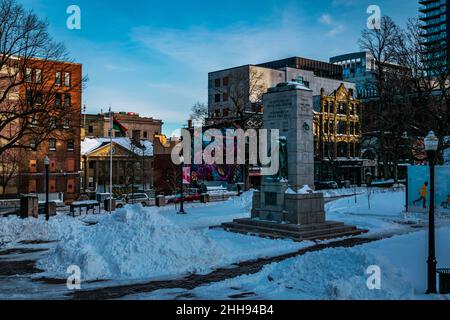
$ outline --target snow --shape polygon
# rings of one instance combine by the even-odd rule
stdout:
[[[297,194],[304,194],[302,195],[310,194],[314,192],[308,185],[305,185],[305,186],[297,191]]]
[[[314,191],[307,185],[304,186],[296,192],[291,188],[288,188],[285,194],[297,194],[304,195],[314,193]]]
[[[241,292],[253,292],[258,299],[317,300],[369,300],[386,299],[390,300],[407,299],[446,299],[441,295],[431,296],[425,295],[427,280],[427,231],[422,231],[350,248],[341,248],[329,249],[310,253],[266,266],[262,271],[254,275],[244,276],[197,288],[191,292],[199,299],[228,299],[230,294],[236,294],[236,287]],[[450,266],[450,253],[447,248],[450,241],[450,227],[437,229],[437,248],[438,268]],[[368,278],[367,269],[372,266],[379,266],[381,273],[381,290],[370,290],[367,285]]]
[[[65,274],[68,266],[77,265],[81,268],[84,279],[140,279],[152,277],[165,276],[176,273],[204,272],[214,266],[217,261],[223,260],[226,252],[210,239],[200,232],[188,229],[174,224],[162,216],[138,206],[128,206],[115,214],[100,220],[98,224],[62,239],[61,243],[56,247],[55,252],[46,259],[39,261],[38,266],[43,269],[60,275]]]
[[[97,138],[93,139],[87,138],[81,142],[81,155],[86,155],[94,151],[103,146],[110,144],[110,138]],[[135,152],[138,155],[142,155],[142,149],[132,144],[132,139],[124,137],[119,138],[113,138],[113,143],[117,144],[128,150]],[[153,145],[150,141],[142,140],[141,143],[145,148],[145,156],[153,156]]]
[[[48,227],[44,220],[24,220],[16,219],[5,227],[11,235],[9,242],[23,238],[22,233],[30,233],[29,229],[39,230],[36,225],[46,226],[45,230],[26,235],[27,237],[42,240],[60,240],[51,250],[50,254],[38,261],[37,267],[45,271],[47,277],[65,278],[67,268],[72,265],[80,266],[83,280],[109,279],[114,280],[127,280],[156,279],[168,277],[180,277],[186,274],[210,272],[216,268],[229,266],[237,262],[294,252],[311,244],[307,242],[297,243],[290,240],[273,240],[231,233],[209,227],[241,217],[248,217],[251,206],[252,192],[247,192],[226,202],[206,205],[202,204],[186,205],[187,215],[177,215],[173,207],[157,208],[144,208],[139,205],[125,207],[114,214],[85,217],[93,220],[98,223],[89,227],[80,220],[63,216],[53,219]],[[23,220],[30,228],[20,228]]]
[[[344,198],[328,203],[325,207],[327,214],[327,219],[329,220],[345,222],[346,224],[356,226],[360,228],[369,230],[373,233],[398,229],[399,225],[395,222],[404,220],[408,218],[404,214],[406,202],[405,191],[387,192],[378,190],[373,193],[366,193],[355,196]]]
[[[0,223],[0,247],[13,242],[28,241],[38,240],[43,241],[53,241],[61,239],[66,234],[70,234],[80,229],[85,224],[80,220],[74,219],[64,215],[60,215],[53,218],[47,223],[44,219],[36,219],[32,218],[26,219],[21,219],[18,217],[13,216],[9,217],[1,218]]]
[[[0,225],[0,244],[5,243],[13,244],[23,240],[60,240],[50,248],[50,253],[39,258],[37,266],[45,271],[44,275],[57,278],[67,278],[66,271],[70,265],[77,265],[81,268],[83,280],[109,279],[116,281],[135,281],[166,278],[179,278],[191,273],[208,273],[219,267],[228,267],[239,262],[294,252],[313,244],[308,242],[297,243],[289,240],[273,240],[231,233],[208,227],[250,216],[253,192],[246,192],[240,197],[235,197],[226,202],[203,204],[186,204],[187,215],[178,215],[174,206],[143,208],[139,205],[126,207],[111,215],[107,214],[77,218],[61,215],[51,219],[49,223],[37,219],[2,218]],[[423,289],[426,248],[426,232],[421,232],[392,238],[349,249],[327,249],[267,266],[258,274],[237,278],[195,289],[195,296],[208,299],[226,299],[233,288],[248,292],[255,292],[258,298],[275,299],[418,299]],[[369,199],[366,193],[330,202],[326,206],[327,218],[368,229],[374,234],[390,231],[397,232],[402,226],[397,222],[412,219],[403,213],[405,204],[405,191],[386,192],[376,189]],[[373,264],[381,267],[383,278],[381,291],[369,291],[366,285],[366,269]],[[450,266],[450,257],[443,244],[450,243],[449,227],[438,230],[438,260],[441,266]],[[98,224],[88,226],[85,222],[92,220]]]

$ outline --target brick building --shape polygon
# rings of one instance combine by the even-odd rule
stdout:
[[[139,114],[130,112],[121,112],[117,113],[113,113],[113,117],[121,123],[125,127],[128,129],[127,136],[136,140],[147,140],[153,143],[154,135],[160,135],[162,131],[163,122],[154,118],[142,117]],[[86,138],[95,138],[108,137],[111,121],[109,113],[102,113],[98,114],[87,114],[83,115],[83,124],[84,130],[82,130],[82,139]],[[122,133],[115,132],[114,137],[122,137]]]
[[[28,131],[33,131],[33,127],[42,127],[44,123],[37,123],[45,120],[45,125],[52,126],[53,131],[42,136],[35,132],[36,141],[29,133],[17,142],[26,147],[7,151],[14,159],[1,166],[0,171],[13,167],[17,168],[5,191],[5,197],[15,197],[19,194],[45,194],[45,182],[44,175],[45,169],[44,160],[47,155],[50,160],[49,172],[50,170],[49,193],[63,193],[65,201],[75,200],[79,196],[80,188],[80,142],[82,87],[82,64],[32,59],[24,71],[24,81],[17,86],[14,93],[10,94],[9,100],[18,108],[31,104],[39,106],[46,104],[48,115],[43,119],[33,119]],[[18,122],[25,120],[19,119],[1,132],[3,136],[13,136],[20,126]]]

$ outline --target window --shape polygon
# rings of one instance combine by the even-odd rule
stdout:
[[[68,179],[67,182],[67,192],[70,193],[74,193],[75,191],[75,180],[73,179]]]
[[[66,108],[70,108],[71,106],[71,94],[65,94],[64,97],[64,107]]]
[[[32,173],[36,173],[37,171],[37,161],[35,160],[30,160],[29,163],[29,172]]]
[[[144,131],[143,134],[143,136],[146,140],[148,137],[148,132]]]
[[[50,163],[50,172],[56,172],[57,165],[56,160],[51,160]]]
[[[49,150],[51,151],[55,151],[56,149],[56,139],[50,139],[49,142]]]
[[[57,108],[61,108],[62,104],[62,94],[60,93],[56,93],[55,96],[55,107]]]
[[[229,77],[224,77],[223,80],[223,86],[228,86],[229,84]]]
[[[31,179],[30,181],[29,179],[28,186],[28,191],[31,195],[32,194],[36,193],[36,188],[37,190],[36,186],[37,184],[35,179]]]
[[[26,97],[27,105],[29,106],[33,106],[34,102],[33,101],[34,97],[33,96],[33,92],[31,90],[27,90],[26,93]]]
[[[93,126],[88,126],[88,131],[89,133],[93,133],[93,130],[94,132]]]
[[[218,103],[221,101],[221,95],[220,94],[216,94],[215,97],[215,102]]]
[[[227,108],[223,110],[223,115],[224,117],[228,117],[229,115],[229,109]]]
[[[338,145],[337,149],[338,157],[347,157],[347,147],[348,149],[347,143],[343,142],[339,142]]]
[[[52,117],[51,116],[49,125],[51,129],[55,129],[57,124],[57,119],[56,117]]]
[[[37,148],[36,141],[34,140],[30,140],[30,148],[34,151],[36,151],[36,146]]]
[[[96,162],[94,161],[90,161],[89,164],[89,169],[95,169]]]
[[[68,119],[64,119],[63,126],[64,129],[69,129],[70,127],[70,120]]]
[[[55,85],[60,86],[62,85],[62,73],[60,72],[56,72],[55,81]]]
[[[74,149],[74,141],[72,140],[68,140],[67,143],[67,151],[73,151]]]
[[[39,84],[42,83],[42,70],[40,69],[36,69],[35,72],[35,82]]]
[[[223,101],[226,102],[229,100],[229,96],[228,93],[223,93]]]
[[[52,179],[50,180],[49,181],[49,192],[53,193],[54,192],[56,191],[56,180]]]
[[[32,83],[33,77],[33,70],[30,68],[26,68],[25,81],[25,82],[30,83]]]
[[[35,96],[35,102],[37,105],[41,105],[43,101],[43,96],[42,92],[37,92]]]
[[[75,160],[71,159],[70,158],[67,162],[67,171],[70,172],[74,172],[75,170]]]
[[[215,79],[214,82],[214,84],[216,88],[221,86],[221,79]]]
[[[65,72],[64,75],[64,86],[69,87],[71,86],[71,73],[67,72]]]

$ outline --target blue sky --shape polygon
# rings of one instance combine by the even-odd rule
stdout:
[[[91,113],[107,109],[110,103],[115,111],[131,111],[161,119],[165,122],[164,132],[169,135],[188,119],[191,107],[196,101],[207,102],[207,73],[214,70],[294,56],[300,56],[327,61],[332,56],[359,50],[357,41],[368,17],[366,13],[367,7],[372,4],[379,5],[383,15],[391,15],[401,26],[410,17],[418,16],[417,0],[300,0],[294,1],[256,0],[241,0],[215,1],[211,0],[169,1],[140,0],[118,1],[96,0],[18,0],[26,7],[31,9],[50,22],[52,33],[56,39],[65,43],[74,60],[83,64],[84,73],[90,78],[83,96]],[[73,3],[81,8],[82,30],[70,30],[66,28],[66,8]]]

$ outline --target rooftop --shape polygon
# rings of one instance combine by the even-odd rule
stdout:
[[[110,138],[87,138],[81,142],[81,155],[84,156],[89,154],[105,146],[110,144]],[[113,138],[113,144],[117,144],[131,152],[133,152],[138,155],[142,156],[142,150],[138,146],[134,145],[130,138]],[[145,146],[145,156],[149,156],[149,157],[153,156],[153,143],[146,140],[141,140],[141,145]]]

